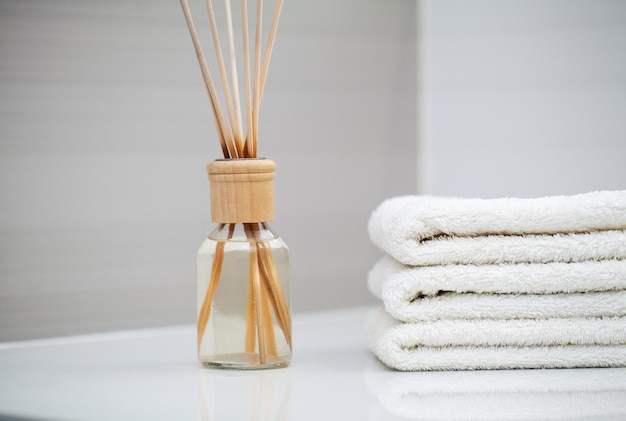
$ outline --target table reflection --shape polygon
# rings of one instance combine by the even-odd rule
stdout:
[[[537,370],[458,371],[436,372],[400,372],[384,369],[375,363],[364,373],[369,390],[377,397],[377,405],[371,410],[371,420],[404,420],[408,419],[431,420],[617,420],[626,419],[626,369],[559,369]]]
[[[206,421],[224,420],[279,421],[288,420],[291,412],[291,390],[292,376],[290,367],[285,369],[254,371],[236,371],[200,370],[198,374],[198,386],[201,420]]]

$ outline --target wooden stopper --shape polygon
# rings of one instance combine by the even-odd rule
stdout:
[[[269,159],[257,158],[247,159],[226,159],[213,161],[206,166],[209,176],[211,195],[211,207],[212,221],[216,223],[254,223],[270,221],[275,218],[274,205],[274,192],[273,183],[275,172],[275,163]]]

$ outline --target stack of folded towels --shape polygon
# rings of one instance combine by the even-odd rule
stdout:
[[[368,228],[371,241],[385,253],[368,274],[369,290],[384,302],[384,307],[372,312],[368,321],[369,344],[374,354],[389,367],[404,371],[472,369],[606,367],[626,366],[626,191],[602,191],[569,196],[557,196],[529,199],[471,199],[413,196],[394,197],[381,203],[371,215]]]

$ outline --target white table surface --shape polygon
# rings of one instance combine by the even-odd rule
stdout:
[[[626,369],[528,370],[404,373],[388,370],[368,352],[365,328],[367,308],[294,315],[294,358],[289,368],[250,372],[206,370],[200,367],[195,358],[195,326],[186,326],[118,332],[22,342],[0,344],[0,419],[63,420],[387,420],[417,419],[452,420],[490,419],[607,420],[626,420]]]

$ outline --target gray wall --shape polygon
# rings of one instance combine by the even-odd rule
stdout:
[[[420,153],[420,191],[439,194],[470,197],[531,196],[567,194],[606,189],[626,189],[626,2],[619,0],[422,0],[420,17],[420,63]]]
[[[211,227],[205,164],[221,154],[192,46],[178,1],[9,0],[0,2],[0,341],[192,322],[195,318],[195,250]],[[412,0],[286,1],[261,113],[260,154],[278,162],[276,188],[277,218],[273,226],[286,240],[292,251],[294,311],[361,305],[373,302],[365,286],[365,275],[379,254],[368,242],[365,223],[372,209],[385,197],[415,191],[415,72],[416,62],[415,35],[416,3]],[[201,2],[191,1],[198,25],[207,23]],[[209,56],[210,39],[204,37],[204,47]]]
[[[387,196],[415,192],[474,197],[531,196],[626,188],[626,48],[626,1],[593,0],[418,0],[286,1],[262,110],[260,154],[277,160],[277,219],[273,225],[291,246],[293,258],[293,298],[295,312],[374,303],[365,287],[365,275],[379,254],[368,242],[365,227],[370,211]],[[101,2],[70,0],[0,1],[0,341],[125,328],[194,322],[194,253],[210,229],[208,191],[204,165],[221,154],[183,15],[176,1]],[[192,2],[198,24],[204,20],[200,2]]]

